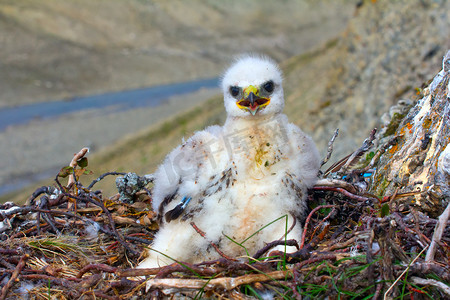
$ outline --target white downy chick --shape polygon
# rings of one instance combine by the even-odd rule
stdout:
[[[139,268],[149,268],[163,266],[177,261],[194,263],[221,258],[211,243],[217,245],[222,252],[229,256],[253,255],[267,243],[284,238],[288,228],[287,239],[300,239],[306,206],[307,189],[315,183],[320,163],[320,158],[314,142],[296,126],[290,123],[282,112],[284,105],[284,97],[281,72],[275,62],[267,57],[248,55],[235,61],[223,76],[222,85],[227,118],[224,126],[213,126],[198,132],[170,153],[155,174],[153,197],[153,207],[161,219],[161,225],[146,259],[140,263]],[[204,237],[196,231],[192,225],[204,232]],[[295,247],[288,247],[287,252],[295,251]]]

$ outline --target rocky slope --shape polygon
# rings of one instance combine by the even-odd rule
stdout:
[[[333,44],[311,57],[298,57],[288,60],[285,65],[288,102],[295,106],[293,116],[301,127],[312,134],[322,149],[326,148],[327,142],[336,128],[340,128],[340,134],[335,146],[335,158],[342,157],[358,147],[368,135],[371,129],[381,125],[380,117],[401,99],[416,100],[424,83],[430,80],[440,69],[442,57],[450,47],[450,1],[433,1],[405,0],[403,1],[363,1],[351,20],[343,36]]]
[[[250,51],[264,52],[280,60],[304,52],[334,36],[342,30],[353,10],[354,1],[313,1],[309,0],[276,2],[270,1],[206,1],[190,0],[186,1],[138,0],[125,1],[115,0],[88,1],[27,0],[21,1],[5,0],[0,3],[0,107],[53,99],[69,98],[75,95],[83,95],[201,78],[216,77],[233,56],[239,53]]]

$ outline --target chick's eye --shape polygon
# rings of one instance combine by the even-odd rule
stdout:
[[[238,96],[240,92],[240,88],[236,86],[231,86],[229,90],[230,90],[230,94],[234,97],[237,97]]]
[[[264,83],[263,87],[266,92],[271,93],[272,93],[274,89],[274,85],[273,81],[269,81],[265,83]]]

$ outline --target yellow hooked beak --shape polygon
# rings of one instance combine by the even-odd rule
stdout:
[[[243,96],[241,100],[240,100],[236,103],[239,108],[245,110],[249,111],[252,115],[255,115],[257,111],[267,106],[270,102],[270,98],[266,98],[260,97],[260,93],[258,88],[252,85],[250,85],[243,90]]]

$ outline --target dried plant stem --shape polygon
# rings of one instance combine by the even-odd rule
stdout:
[[[446,208],[444,212],[439,216],[438,221],[435,228],[430,246],[428,251],[427,252],[425,260],[427,262],[432,262],[436,251],[436,247],[437,243],[441,240],[443,234],[450,216],[450,203],[449,203]]]
[[[87,148],[82,148],[79,152],[75,154],[71,161],[69,165],[70,167],[75,168],[77,165],[77,161],[84,157],[89,151],[89,149]],[[70,175],[68,180],[67,187],[69,187],[71,186],[75,183],[76,179],[74,174],[73,174],[71,175]]]
[[[386,300],[387,298],[387,296],[391,290],[396,284],[410,268],[411,264],[412,266],[420,256],[428,247],[428,244],[414,259],[408,266],[398,277],[385,293],[384,295],[384,299]]]
[[[334,133],[332,137],[328,143],[327,153],[326,157],[322,160],[321,165],[321,167],[325,164],[327,163],[331,156],[333,151],[333,146],[334,142],[338,135],[339,131],[339,129],[337,128]]]

